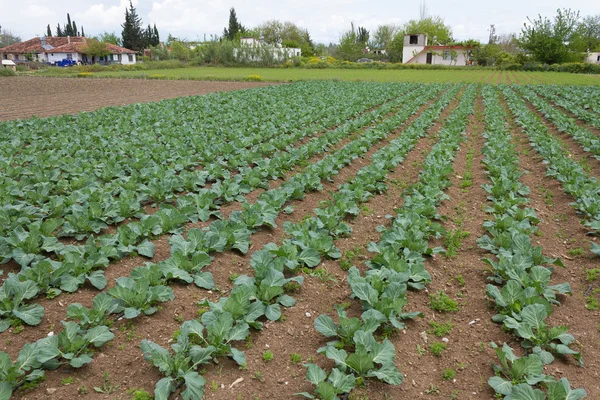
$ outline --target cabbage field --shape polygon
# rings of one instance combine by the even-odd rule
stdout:
[[[0,122],[0,398],[178,399],[447,399],[568,400],[600,398],[600,243],[600,87],[582,86],[329,82],[304,82],[109,108],[73,115]]]

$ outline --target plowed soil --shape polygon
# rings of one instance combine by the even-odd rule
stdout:
[[[0,79],[0,121],[37,116],[44,117],[66,114],[73,114],[84,111],[92,111],[103,107],[124,105],[136,103],[157,101],[163,99],[185,96],[200,95],[213,92],[245,89],[266,86],[273,83],[249,82],[177,81],[155,80],[88,79],[25,77],[12,77]]]

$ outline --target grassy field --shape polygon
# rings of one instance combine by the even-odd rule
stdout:
[[[169,69],[162,69],[139,71],[112,71],[91,73],[92,77],[159,79],[210,80],[247,80],[250,75],[258,75],[262,81],[281,81],[324,80],[335,79],[349,81],[405,82],[440,83],[501,83],[583,85],[600,85],[600,76],[550,72],[532,72],[481,70],[422,70],[398,70],[312,69],[236,68],[210,67],[197,67],[195,68]],[[77,76],[78,72],[74,69],[72,73],[64,72],[59,76]],[[56,72],[50,72],[54,77]]]

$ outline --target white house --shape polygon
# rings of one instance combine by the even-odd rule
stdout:
[[[282,61],[297,56],[301,56],[302,53],[300,48],[284,48],[281,44],[277,43],[273,45],[272,44],[268,44],[261,40],[258,40],[252,37],[241,38],[240,48],[234,48],[234,56],[237,58],[241,58],[245,57],[252,61],[260,61],[261,57],[260,55],[261,51],[269,51],[275,60]]]
[[[587,63],[600,64],[600,52],[588,52],[585,61]]]
[[[0,49],[0,59],[7,60],[20,61],[24,62],[28,60],[43,62],[54,64],[65,59],[83,63],[97,63],[108,64],[112,63],[129,64],[135,64],[137,60],[135,51],[111,44],[106,42],[106,49],[111,53],[109,56],[96,58],[85,54],[86,38],[78,36],[70,37],[45,37],[37,38],[39,37],[11,45]]]
[[[428,37],[424,34],[409,34],[404,36],[404,42],[402,63],[407,64],[451,65],[462,66],[470,65],[471,61],[471,48],[463,46],[450,46],[438,45],[428,46]]]

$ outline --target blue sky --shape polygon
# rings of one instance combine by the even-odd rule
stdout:
[[[327,43],[337,42],[341,34],[353,22],[372,31],[380,24],[394,23],[400,25],[405,22],[419,17],[420,2],[389,0],[304,0],[300,1],[278,0],[231,0],[227,2],[190,0],[133,0],[144,24],[156,23],[163,40],[170,33],[177,37],[196,40],[215,34],[220,35],[228,21],[229,7],[235,7],[239,19],[244,26],[253,26],[270,19],[293,22],[309,30],[314,41]],[[582,16],[600,14],[600,2],[587,0],[555,1],[528,1],[504,0],[495,2],[466,0],[427,0],[426,5],[430,15],[440,15],[452,29],[456,40],[472,38],[487,41],[490,24],[496,24],[497,34],[519,32],[527,17],[544,16],[555,16],[557,8],[568,7],[580,11]],[[79,27],[83,24],[88,37],[104,31],[120,33],[125,10],[130,0],[19,0],[0,0],[0,25],[25,39],[44,34],[48,22],[54,30],[57,23],[64,23],[68,11]]]

